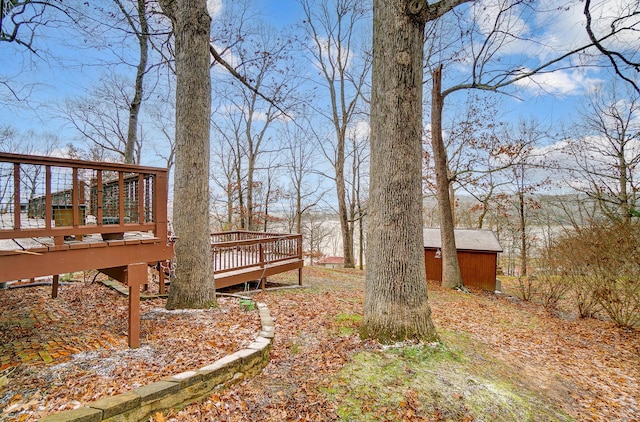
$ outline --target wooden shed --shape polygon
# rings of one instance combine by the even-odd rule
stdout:
[[[317,267],[318,266],[322,266],[326,268],[343,268],[344,264],[344,260],[343,257],[331,256],[322,259],[316,262]]]
[[[502,249],[495,235],[491,230],[471,229],[456,229],[454,233],[463,283],[468,287],[472,287],[490,291],[494,291],[498,289],[496,285],[497,255]],[[439,228],[429,228],[423,230],[426,275],[428,280],[442,281],[441,236]]]

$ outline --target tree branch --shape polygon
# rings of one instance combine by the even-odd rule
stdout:
[[[210,44],[210,52],[216,62],[220,63],[228,72],[252,92],[259,96],[277,109],[282,113],[289,118],[291,118],[275,101],[274,99],[268,97],[261,93],[258,89],[248,82],[246,78],[235,70],[217,51],[214,46]]]
[[[635,90],[636,92],[640,94],[640,88],[635,81],[624,75],[616,60],[616,58],[639,73],[640,70],[640,63],[635,63],[628,59],[622,54],[618,52],[606,49],[602,44],[601,41],[617,32],[612,22],[611,28],[612,32],[607,36],[599,40],[595,35],[592,28],[592,17],[590,11],[590,6],[591,0],[585,0],[585,4],[583,12],[586,18],[586,30],[589,37],[595,47],[604,55],[608,58],[612,65],[616,74],[625,81],[629,83]]]
[[[426,23],[437,19],[461,4],[473,1],[474,0],[441,0],[430,5],[427,0],[410,0],[407,5],[406,13],[422,24],[426,24]]]

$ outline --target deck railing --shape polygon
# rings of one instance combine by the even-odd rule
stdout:
[[[263,267],[280,262],[296,259],[302,259],[302,235],[256,232],[234,231],[230,232],[213,233],[211,237],[212,241],[212,255],[214,267],[214,272],[218,274],[226,272],[240,270],[258,266]]]
[[[106,235],[131,231],[153,232],[156,237],[167,238],[167,169],[110,163],[101,163],[78,160],[0,153],[0,239],[14,239],[34,237],[53,237],[56,244],[61,244],[66,236],[80,236],[92,234]]]

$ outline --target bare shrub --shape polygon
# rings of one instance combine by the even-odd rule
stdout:
[[[537,299],[547,308],[553,308],[557,307],[559,301],[565,297],[570,287],[569,283],[562,277],[549,271],[538,273],[538,285],[536,295]]]
[[[577,309],[580,318],[594,318],[602,309],[598,299],[592,278],[588,276],[579,274],[573,274],[566,277],[569,287],[569,295]]]
[[[569,283],[571,295],[581,317],[590,317],[601,310],[620,327],[635,327],[640,326],[640,246],[640,227],[636,224],[611,223],[607,224],[593,224],[560,238],[548,252],[555,255],[556,262],[555,267]]]
[[[535,275],[527,276],[519,275],[517,279],[518,281],[517,294],[520,299],[524,301],[531,301],[535,293],[535,287],[537,283],[537,279]]]
[[[602,279],[596,292],[596,296],[599,303],[610,318],[618,325],[622,327],[631,328],[640,326],[640,284],[638,281],[638,276],[631,277],[625,275],[612,278]]]
[[[559,301],[564,298],[569,289],[569,285],[565,279],[560,273],[561,266],[557,258],[557,254],[550,248],[544,251],[542,258],[538,259],[538,269],[535,275],[535,279],[532,288],[535,299],[548,308],[553,308],[557,307]]]

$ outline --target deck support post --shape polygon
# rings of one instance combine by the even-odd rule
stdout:
[[[53,299],[57,298],[58,294],[59,279],[59,275],[58,274],[54,274],[56,275],[53,275],[52,289],[52,293],[51,296]]]
[[[140,289],[141,285],[145,284],[147,280],[147,263],[137,263],[133,264],[127,265],[126,270],[126,283],[129,289],[128,331],[128,345],[132,348],[138,348],[140,345]]]
[[[159,295],[164,295],[166,291],[165,288],[165,275],[164,270],[162,266],[163,261],[159,261],[157,265],[158,271],[159,291]]]
[[[300,286],[302,286],[302,267],[300,268],[298,268],[298,281]]]

